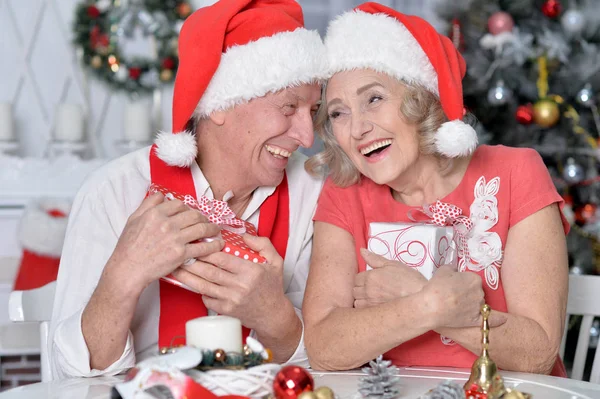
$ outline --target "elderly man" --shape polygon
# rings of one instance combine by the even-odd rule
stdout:
[[[129,154],[106,165],[86,182],[74,201],[59,273],[49,344],[52,378],[115,374],[133,366],[137,360],[177,341],[185,332],[185,321],[212,313],[235,316],[267,347],[272,349],[275,362],[305,362],[300,311],[311,250],[313,213],[323,181],[313,179],[303,170],[304,157],[294,154],[299,146],[310,147],[313,141],[312,116],[318,106],[325,57],[319,33],[304,30],[301,7],[293,0],[224,0],[195,12],[186,20],[179,38],[180,65],[175,83],[173,105],[173,130],[180,133],[161,133],[154,146]],[[245,236],[246,244],[268,260],[258,264],[223,252],[223,241],[202,239],[217,236],[220,228],[179,200],[166,201],[162,193],[147,195],[151,183],[188,198],[223,199],[239,218],[257,226],[259,237]],[[169,274],[198,293],[159,280]]]

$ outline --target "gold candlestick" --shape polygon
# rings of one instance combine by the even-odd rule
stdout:
[[[504,385],[503,379],[499,373],[495,362],[490,358],[488,353],[489,345],[489,318],[491,311],[490,305],[484,304],[481,310],[481,314],[483,319],[481,331],[482,333],[482,352],[480,357],[473,363],[469,380],[465,383],[464,387],[467,399],[531,399],[531,395],[507,388]]]

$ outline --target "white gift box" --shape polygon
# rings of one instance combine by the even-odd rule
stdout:
[[[438,268],[444,265],[450,265],[457,267],[458,259],[456,245],[454,239],[454,230],[451,226],[441,227],[435,225],[425,224],[399,223],[389,223],[376,222],[370,223],[368,245],[368,250],[385,258],[391,260],[399,261],[406,265],[417,269],[423,276],[429,280]],[[369,271],[370,266],[366,265]]]

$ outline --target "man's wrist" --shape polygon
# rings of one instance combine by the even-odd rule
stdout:
[[[264,340],[281,339],[295,334],[299,331],[301,335],[302,324],[291,303],[288,298],[284,296],[282,301],[277,303],[281,304],[275,307],[273,312],[267,312],[264,321],[254,329],[258,336]]]
[[[105,285],[119,297],[119,299],[126,300],[137,300],[147,285],[147,284],[140,280],[138,276],[134,276],[129,273],[124,265],[120,264],[118,260],[111,258],[107,263],[101,277],[99,285]]]

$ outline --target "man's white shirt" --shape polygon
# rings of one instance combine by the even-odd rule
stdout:
[[[91,175],[86,181],[75,198],[70,215],[59,271],[48,343],[52,377],[56,379],[72,377],[88,377],[100,375],[114,375],[132,367],[139,361],[158,353],[159,289],[158,281],[150,284],[143,292],[136,307],[125,348],[120,358],[105,370],[90,369],[90,355],[82,333],[81,320],[82,313],[97,285],[104,267],[112,253],[130,215],[138,208],[145,196],[150,184],[149,146],[110,162]],[[284,264],[284,290],[302,321],[300,312],[309,268],[313,230],[312,219],[324,180],[311,177],[304,169],[305,156],[295,153],[290,158],[286,171],[288,180],[290,208],[290,234]],[[257,226],[260,214],[260,207],[276,187],[260,187],[255,192],[242,218]],[[192,174],[198,197],[203,195],[213,200],[213,192],[198,165],[193,163]],[[295,352],[288,362],[309,367],[302,336]]]

